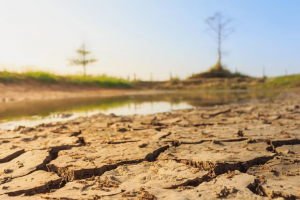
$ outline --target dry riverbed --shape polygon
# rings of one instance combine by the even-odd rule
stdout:
[[[294,91],[280,95],[275,101],[267,99],[254,103],[247,103],[210,107],[199,109],[189,109],[149,115],[139,115],[121,116],[100,114],[86,118],[82,117],[71,121],[42,124],[34,128],[18,126],[12,131],[0,131],[0,200],[5,199],[66,199],[70,200],[81,199],[220,199],[300,199],[300,92]]]

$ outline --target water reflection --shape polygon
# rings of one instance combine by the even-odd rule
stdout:
[[[89,116],[101,112],[106,114],[113,113],[118,115],[141,114],[146,114],[169,111],[175,109],[193,108],[195,107],[210,106],[231,103],[252,99],[257,99],[268,96],[269,97],[274,97],[277,93],[255,92],[179,92],[173,91],[175,92],[153,93],[149,94],[124,96],[104,98],[84,98],[44,101],[31,101],[2,104],[0,108],[0,129],[12,128],[17,125],[33,126],[41,123],[45,123],[53,121],[59,121],[72,119],[81,116]]]

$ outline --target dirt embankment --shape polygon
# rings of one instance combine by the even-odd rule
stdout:
[[[218,89],[222,90],[227,89],[238,89],[259,88],[265,81],[266,80],[261,78],[241,77],[234,77],[230,78],[203,78],[184,80],[175,80],[175,79],[167,81],[139,81],[134,83],[134,86],[138,88],[157,89],[211,89],[215,90]]]
[[[8,84],[0,83],[0,102],[6,102],[28,100],[44,100],[55,99],[70,98],[85,97],[112,96],[121,95],[129,93],[136,92],[136,90],[130,89],[108,89],[90,86],[71,85],[65,84],[52,84],[40,83],[32,81],[34,82],[10,83]]]
[[[226,199],[299,199],[300,173],[300,91],[285,93],[274,100],[266,99],[256,103],[247,103],[210,107],[199,109],[190,109],[147,115],[117,116],[113,114],[107,115],[100,114],[89,117],[82,117],[71,121],[46,124],[42,124],[36,127],[17,127],[12,131],[0,131],[0,199],[127,199],[146,200],[163,199]]]

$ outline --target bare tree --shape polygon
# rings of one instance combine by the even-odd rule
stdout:
[[[69,62],[70,60],[70,65],[74,65],[79,66],[77,65],[83,66],[84,72],[84,76],[86,76],[86,65],[88,65],[89,64],[98,61],[95,59],[87,59],[87,55],[91,53],[92,52],[87,51],[85,48],[85,44],[83,44],[77,51],[78,55],[79,53],[79,58],[77,59],[70,59]]]
[[[210,33],[212,33],[213,39],[217,42],[218,46],[218,67],[221,67],[222,49],[221,50],[222,44],[222,42],[227,39],[227,38],[234,30],[233,28],[228,26],[232,20],[231,18],[227,18],[223,16],[220,12],[218,12],[212,17],[208,17],[210,18],[206,19],[206,23],[208,24]]]

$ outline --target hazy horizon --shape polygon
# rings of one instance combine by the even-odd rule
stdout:
[[[276,76],[288,74],[300,73],[300,62],[298,58],[300,37],[300,28],[297,23],[300,19],[299,9],[300,1],[292,0],[285,1],[275,0],[267,0],[263,1],[255,0],[230,0],[226,1],[218,0],[159,0],[148,1],[144,0],[91,0],[87,1],[81,0],[0,0],[0,70],[14,70],[19,71],[28,69],[48,71],[59,74],[75,74],[82,71],[81,67],[74,67],[68,66],[68,59],[76,56],[76,50],[84,43],[98,61],[87,68],[88,74],[105,74],[125,78],[129,75],[132,80],[134,72],[137,78],[149,81],[151,72],[154,80],[163,80],[169,78],[169,74],[183,78],[206,70],[217,62],[217,45],[206,32],[207,26],[204,20],[219,11],[226,16],[233,18],[232,26],[236,30],[223,44],[225,54],[223,58],[224,66],[233,71],[237,71],[261,78],[263,67],[267,76]]]

